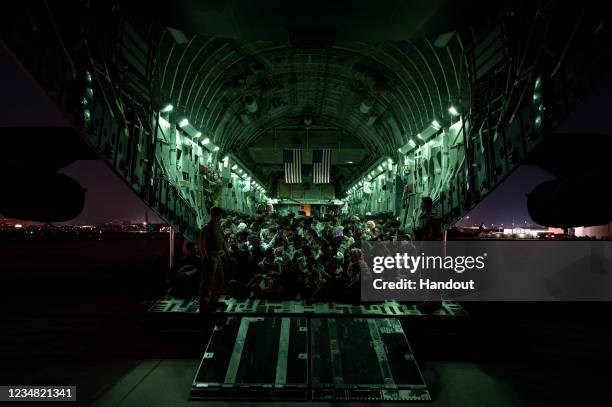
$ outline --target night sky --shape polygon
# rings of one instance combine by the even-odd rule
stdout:
[[[122,220],[142,222],[148,210],[151,223],[161,221],[123,182],[104,162],[96,160],[84,160],[75,162],[60,171],[73,177],[87,189],[85,208],[81,215],[69,223],[88,224]],[[66,126],[66,120],[49,102],[39,88],[32,84],[27,76],[5,51],[0,48],[0,127],[43,126]],[[513,221],[518,224],[532,222],[527,212],[525,195],[536,185],[554,176],[534,166],[522,166],[474,209],[460,224],[464,225],[477,223],[510,225]],[[608,111],[612,94],[612,78],[608,78],[563,125],[559,132],[612,134],[612,127]]]
[[[85,206],[80,216],[67,223],[78,224],[85,224],[111,222],[115,221],[144,222],[145,218],[145,212],[148,212],[149,222],[156,223],[164,222],[152,210],[148,208],[136,194],[101,160],[78,160],[59,171],[72,177],[87,189]]]
[[[147,210],[150,222],[163,222],[160,218],[142,202],[138,196],[101,160],[81,160],[75,162],[59,171],[77,180],[83,187],[87,189],[85,206],[81,215],[67,223],[74,224],[83,224],[100,223],[125,220],[136,222],[143,222]],[[69,125],[66,120],[37,86],[33,84],[24,72],[4,50],[0,47],[0,127],[60,127]]]

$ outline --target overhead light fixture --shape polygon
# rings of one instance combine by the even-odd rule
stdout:
[[[405,145],[399,148],[398,151],[402,154],[406,154],[412,150],[416,145],[416,142],[411,137]],[[421,135],[417,133],[416,137],[420,139],[421,139]]]
[[[239,165],[235,164],[231,167],[232,170],[236,170],[238,166]]]
[[[182,128],[188,125],[189,123],[188,119],[187,118],[183,118],[183,119],[179,121],[178,126]]]
[[[389,158],[387,159],[388,163],[392,163],[391,164],[393,163],[393,159],[391,158]]]
[[[433,120],[432,123],[432,127],[437,130],[438,130],[442,127],[438,121],[437,120]]]
[[[382,165],[379,165],[378,168],[379,171],[383,171],[383,169]]]
[[[244,171],[242,169],[239,169],[238,171],[241,175]]]
[[[451,106],[448,110],[449,113],[453,116],[459,116],[460,114],[458,110],[453,106]]]
[[[205,138],[202,140],[202,144],[205,145],[209,144],[210,140],[209,138]]]
[[[540,127],[542,123],[542,116],[538,115],[537,115],[535,119],[535,125],[536,127]]]
[[[369,101],[362,101],[360,105],[360,109],[361,113],[366,114],[368,114],[370,111],[372,107],[371,101],[367,100]]]
[[[257,102],[255,98],[252,94],[248,94],[243,97],[243,102],[245,105],[246,109],[249,113],[253,113],[257,112],[258,108]]]
[[[162,108],[161,111],[162,112],[166,113],[167,112],[171,112],[173,110],[173,106],[172,104],[168,104]]]
[[[219,151],[220,147],[219,149],[219,146],[215,146],[213,149],[213,151]]]
[[[188,39],[184,32],[180,30],[167,27],[166,29],[177,44],[182,45],[187,43]]]
[[[202,136],[202,132],[199,131],[195,133],[194,138],[198,138]]]
[[[352,164],[355,162],[351,161],[346,161],[346,164]]]

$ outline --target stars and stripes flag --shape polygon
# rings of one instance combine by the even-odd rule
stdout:
[[[330,173],[331,153],[331,149],[313,149],[313,183],[316,184],[330,183]]]
[[[285,183],[302,183],[302,149],[283,149],[283,159],[285,175]]]

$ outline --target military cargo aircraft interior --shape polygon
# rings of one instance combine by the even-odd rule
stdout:
[[[7,368],[0,376],[0,401],[62,401],[69,405],[127,406],[408,405],[472,406],[569,405],[605,398],[610,375],[595,367],[612,358],[605,323],[611,310],[612,206],[610,199],[612,130],[606,118],[612,102],[611,13],[602,1],[453,0],[303,1],[180,0],[158,3],[124,0],[30,0],[7,5],[0,19],[0,72],[2,155],[0,162],[0,269],[4,332],[0,346]],[[123,193],[146,215],[137,221],[76,221],[93,208],[124,206]],[[456,265],[448,285],[426,280],[429,255]],[[382,280],[373,264],[383,269],[414,268],[402,286]],[[96,182],[112,180],[120,191],[94,195]],[[509,213],[510,201],[519,203],[524,219]],[[485,270],[474,278],[472,268]]]

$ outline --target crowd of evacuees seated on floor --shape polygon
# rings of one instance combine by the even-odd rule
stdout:
[[[182,256],[170,273],[168,280],[174,295],[186,297],[197,294],[200,285],[200,296],[207,296],[201,291],[216,291],[209,295],[214,298],[221,294],[239,299],[252,298],[283,300],[329,301],[358,302],[360,293],[359,279],[365,265],[361,248],[362,241],[402,240],[409,237],[400,232],[400,223],[394,216],[383,216],[364,219],[355,215],[342,215],[306,216],[289,213],[286,217],[273,213],[267,215],[247,216],[241,215],[227,216],[209,224],[203,229],[199,244],[184,241]],[[205,271],[201,274],[202,264]]]

